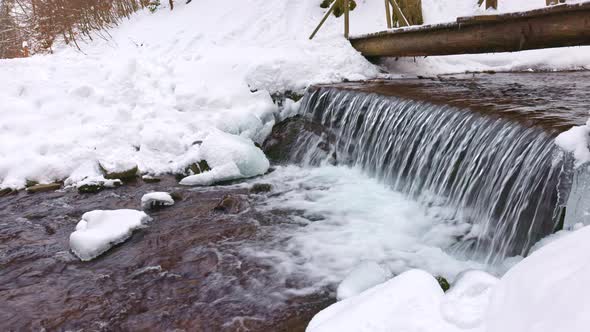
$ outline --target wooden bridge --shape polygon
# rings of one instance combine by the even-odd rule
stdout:
[[[525,12],[467,17],[459,17],[456,22],[431,25],[411,26],[349,38],[353,47],[367,57],[388,57],[425,56],[503,52],[512,52],[525,50],[572,46],[590,45],[590,2],[573,4],[561,4]],[[345,35],[348,35],[348,13],[345,13]]]

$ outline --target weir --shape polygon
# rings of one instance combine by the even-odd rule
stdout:
[[[457,235],[457,245],[448,250],[460,250],[492,264],[512,255],[526,255],[533,244],[561,227],[571,174],[568,170],[571,163],[554,143],[555,132],[542,127],[525,125],[513,119],[493,116],[456,107],[361,91],[324,86],[307,93],[302,104],[302,115],[305,120],[321,127],[321,134],[319,129],[300,134],[291,161],[312,165],[323,163],[343,164],[358,167],[400,192],[419,202],[444,223],[466,222],[473,226],[467,233]]]

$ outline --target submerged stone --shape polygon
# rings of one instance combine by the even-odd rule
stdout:
[[[223,197],[223,198],[217,205],[214,209],[214,211],[219,212],[233,214],[237,213],[240,211],[240,207],[241,203],[239,199],[235,197],[230,195],[227,195]]]
[[[256,194],[269,192],[272,190],[272,186],[271,184],[261,183],[255,183],[250,189],[250,193]]]

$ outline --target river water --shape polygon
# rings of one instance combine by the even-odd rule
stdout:
[[[498,213],[468,213],[464,211],[497,211],[499,206],[508,212],[502,222],[509,226],[515,221],[532,226],[505,203],[498,204],[488,190],[471,191],[466,179],[457,190],[473,194],[483,205],[471,204],[474,199],[458,199],[452,190],[435,192],[438,186],[418,190],[411,178],[428,178],[458,160],[439,158],[422,158],[413,172],[413,160],[404,148],[395,153],[379,150],[376,137],[386,141],[394,131],[383,130],[385,123],[359,137],[356,123],[376,123],[355,118],[352,128],[334,125],[334,112],[318,121],[332,131],[324,135],[331,146],[320,160],[297,160],[277,166],[267,175],[239,183],[208,188],[180,188],[173,177],[163,177],[159,184],[139,181],[91,195],[68,190],[35,194],[20,193],[0,198],[0,325],[5,330],[138,330],[142,329],[202,331],[301,331],[315,313],[335,301],[335,286],[355,267],[368,259],[379,263],[394,275],[415,266],[452,280],[460,271],[475,268],[502,274],[517,258],[510,257],[508,244],[492,249],[495,240],[474,242],[490,250],[506,250],[498,259],[472,254],[476,245],[464,245],[470,236],[486,238],[473,230],[479,221],[464,216],[483,216],[498,226]],[[530,155],[513,173],[490,172],[486,162],[471,164],[462,173],[475,172],[479,178],[502,176],[521,180],[524,187],[531,172],[544,172],[554,166],[554,151],[536,159],[534,154],[552,149],[551,140],[556,134],[586,120],[589,114],[586,93],[590,87],[590,74],[586,72],[471,75],[391,82],[349,83],[320,88],[380,94],[379,104],[396,103],[402,98],[420,101],[414,109],[369,107],[374,101],[361,102],[360,97],[339,96],[344,111],[352,103],[362,104],[364,110],[396,119],[397,109],[416,114],[439,104],[439,124],[425,116],[412,120],[432,133],[444,133],[444,124],[469,117],[469,128],[513,128],[505,132],[536,138],[522,141],[523,150]],[[150,226],[135,233],[132,238],[92,262],[81,262],[69,252],[68,237],[84,212],[96,209],[139,208],[141,195],[153,190],[174,192],[183,197],[174,207],[150,212]],[[256,183],[270,183],[273,189],[267,193],[250,193],[249,188]],[[235,203],[227,212],[214,209],[228,195]],[[489,146],[466,155],[474,159],[493,148]],[[430,155],[427,142],[411,140],[413,147],[425,143],[422,155]],[[301,155],[316,149],[317,142],[296,151]],[[522,237],[514,236],[515,251],[523,250]],[[402,168],[391,167],[404,156],[407,160]],[[529,200],[515,191],[503,196]],[[508,150],[496,149],[497,156],[509,155]],[[429,182],[444,181],[442,172]],[[488,136],[466,136],[465,142]],[[489,155],[489,165],[498,165],[494,156]],[[554,181],[543,184],[553,193]],[[415,135],[435,140],[437,135]],[[539,150],[524,149],[537,143]],[[337,119],[354,115],[344,112]],[[377,158],[388,154],[395,158]]]

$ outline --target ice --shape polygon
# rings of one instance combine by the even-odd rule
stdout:
[[[382,284],[376,286],[358,295],[336,303],[318,313],[311,321],[307,328],[306,332],[331,332],[335,331],[344,332],[349,331],[354,332],[409,331],[438,332],[451,331],[448,326],[442,319],[438,308],[444,293],[435,279],[429,274],[420,270],[410,270]]]
[[[200,155],[201,159],[206,160],[212,170],[199,174],[189,176],[181,180],[180,184],[185,185],[210,185],[217,182],[251,177],[263,174],[268,171],[270,164],[268,160],[260,148],[256,147],[250,139],[222,132],[213,132],[203,142],[200,149]]]
[[[444,319],[448,322],[462,329],[469,329],[479,327],[484,320],[487,307],[492,290],[499,280],[494,276],[482,271],[472,270],[463,272],[458,278],[458,280],[452,284],[452,288],[446,293],[441,303],[441,312]]]
[[[141,227],[146,222],[150,220],[149,216],[142,211],[124,209],[120,210],[96,210],[85,213],[82,217],[82,220],[77,224],[76,229],[70,236],[70,249],[83,261],[88,261],[94,259],[108,250],[115,245],[123,242],[129,238],[135,230]]]
[[[372,261],[368,261],[362,263],[350,272],[346,277],[339,285],[337,289],[337,299],[342,300],[357,295],[366,290],[374,286],[384,282],[391,278],[391,274],[378,264]]]
[[[142,196],[141,201],[141,205],[144,210],[158,206],[169,206],[174,205],[174,200],[170,194],[166,192],[152,192],[146,194]]]

